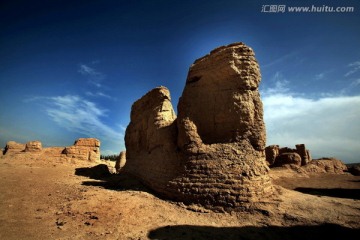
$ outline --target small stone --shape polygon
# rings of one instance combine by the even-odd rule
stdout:
[[[65,221],[58,219],[57,219],[55,223],[56,223],[57,226],[61,226],[65,225],[66,221]]]

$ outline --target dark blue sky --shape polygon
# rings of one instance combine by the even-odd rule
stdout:
[[[360,161],[358,157],[360,124],[360,2],[355,0],[335,1],[311,0],[207,1],[89,1],[1,1],[0,6],[0,96],[0,145],[4,146],[9,139],[21,142],[38,139],[46,145],[71,145],[77,137],[97,137],[102,141],[102,153],[117,153],[124,148],[123,133],[129,121],[131,104],[152,88],[163,85],[170,89],[175,110],[184,85],[188,69],[193,61],[219,46],[241,41],[253,48],[260,65],[263,78],[260,88],[264,103],[268,143],[292,147],[296,143],[306,143],[315,157],[336,156],[348,162]],[[299,13],[289,12],[288,7],[308,7],[306,6],[354,7],[354,12],[332,13],[327,12]],[[269,13],[261,12],[263,5],[286,5],[285,13]]]

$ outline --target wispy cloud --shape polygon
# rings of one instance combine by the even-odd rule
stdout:
[[[350,95],[350,94],[355,92],[358,91],[358,87],[360,86],[360,78],[358,79],[351,79],[353,80],[340,90],[340,93],[343,95]]]
[[[325,73],[318,73],[320,74],[316,74],[314,78],[316,80],[320,80],[324,78],[325,77]]]
[[[305,143],[315,157],[330,156],[338,157],[347,162],[355,162],[360,160],[358,157],[358,149],[360,149],[360,140],[358,137],[360,134],[360,125],[355,123],[360,122],[360,96],[327,96],[314,99],[301,96],[301,94],[292,92],[290,90],[284,91],[287,86],[276,87],[276,82],[274,88],[262,90],[262,98],[264,106],[264,115],[267,131],[267,145],[276,144],[293,147],[297,143]]]
[[[88,92],[84,93],[88,96],[93,97],[101,97],[116,101],[118,99],[109,95],[99,91],[97,92],[86,91]]]
[[[108,141],[123,143],[124,130],[120,129],[116,129],[105,124],[103,120],[107,118],[108,110],[100,108],[98,105],[93,102],[87,100],[79,96],[73,95],[64,95],[66,96],[42,97],[31,98],[29,101],[46,100],[45,111],[50,118],[60,126],[72,132],[80,133],[90,137],[94,137],[108,140]]]
[[[101,136],[109,138],[120,139],[124,136],[122,133],[116,131],[102,122],[101,118],[106,117],[107,110],[101,109],[94,103],[84,99],[78,96],[67,95],[65,96],[61,96],[53,97],[49,98],[50,102],[50,106],[46,110],[49,116],[56,122],[60,125],[72,131],[77,131],[85,134],[90,136],[95,135]]]
[[[108,123],[114,120],[108,115],[110,114],[109,110],[102,108],[97,104],[83,97],[76,95],[65,95],[63,96],[54,96],[50,97],[38,96],[33,97],[23,100],[27,103],[35,102],[41,105],[44,112],[49,118],[59,126],[67,130],[74,135],[85,135],[83,136],[98,138],[101,142],[101,151],[108,151],[117,152],[125,149],[124,136],[125,130],[120,123],[112,125]],[[62,132],[62,137],[66,136],[70,133]],[[59,142],[56,139],[52,142]]]
[[[348,67],[351,68],[344,76],[347,77],[359,71],[360,69],[360,61],[358,61],[348,64]]]
[[[105,79],[106,75],[100,72],[89,66],[84,64],[80,64],[79,67],[78,72],[84,76],[85,76],[88,78],[88,82],[93,85],[99,88],[102,87],[101,81]]]
[[[125,133],[126,130],[126,126],[122,125],[123,124],[118,124],[118,127],[124,131]]]
[[[299,53],[299,51],[295,51],[291,52],[276,59],[275,59],[271,62],[267,63],[262,66],[262,68],[267,68],[275,65],[284,63],[285,62],[290,60],[288,59],[293,59],[297,57]]]
[[[360,85],[360,77],[359,79],[353,80],[350,85],[351,87],[355,87]]]
[[[285,78],[281,72],[276,72],[271,79],[271,81],[273,84],[273,86],[269,87],[265,90],[266,94],[283,93],[287,92],[289,91],[288,84],[289,82]]]

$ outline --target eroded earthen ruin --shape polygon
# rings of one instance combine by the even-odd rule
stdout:
[[[89,161],[94,162],[100,160],[100,140],[93,138],[80,138],[75,141],[74,145],[67,147],[51,147],[43,148],[41,141],[30,141],[25,144],[19,143],[13,141],[9,141],[6,145],[4,151],[4,155],[7,156],[14,154],[21,154],[23,153],[36,154],[38,159],[69,160],[76,160]]]
[[[122,170],[126,163],[126,151],[121,151],[119,156],[116,161],[115,165],[115,169],[116,173],[120,173],[121,169]]]
[[[294,149],[288,147],[284,147],[280,148],[279,145],[270,145],[265,148],[265,152],[267,164],[271,167],[288,167],[301,172],[316,173],[323,173],[342,174],[348,171],[347,167],[341,160],[334,158],[328,158],[312,159],[310,152],[311,151],[306,148],[305,144],[296,144]]]
[[[280,148],[279,145],[272,145],[268,146],[265,148],[266,160],[269,166],[274,166],[293,165],[298,166],[302,166],[306,165],[312,161],[312,158],[309,150],[307,149],[306,148],[305,144],[296,144],[294,149],[288,147],[284,147]]]
[[[147,185],[164,196],[190,204],[194,203],[218,211],[237,208],[245,208],[266,200],[275,193],[268,174],[269,169],[265,160],[265,127],[263,119],[263,108],[258,89],[261,78],[260,70],[252,49],[242,43],[237,43],[215,49],[209,54],[195,61],[190,68],[185,87],[178,105],[178,118],[176,116],[171,103],[170,93],[164,86],[153,89],[133,104],[131,112],[131,121],[126,130],[125,141],[127,151],[125,171],[138,177]]]

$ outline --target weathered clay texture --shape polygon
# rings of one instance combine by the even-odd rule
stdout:
[[[115,167],[116,173],[118,173],[122,170],[126,163],[126,151],[121,151],[119,156],[117,160],[116,159]]]
[[[221,47],[214,50],[208,55],[195,61],[190,68],[186,82],[186,85],[179,102],[178,108],[179,120],[178,124],[183,125],[182,120],[187,118],[196,125],[198,134],[205,144],[218,143],[226,143],[237,142],[243,140],[248,140],[255,149],[262,150],[265,148],[265,128],[263,120],[263,109],[261,100],[259,95],[258,88],[261,78],[259,67],[254,55],[252,49],[242,44],[235,44],[225,47]],[[188,144],[181,134],[179,136],[179,148]]]
[[[198,60],[191,66],[183,93],[180,99],[178,107],[178,146],[182,151],[185,164],[185,174],[171,182],[172,187],[184,196],[183,200],[199,203],[208,207],[237,207],[242,206],[244,202],[260,201],[264,197],[273,193],[272,185],[268,176],[268,169],[266,165],[264,151],[266,138],[262,104],[258,90],[261,77],[258,64],[254,56],[252,49],[240,43],[218,48],[214,50],[208,55]]]
[[[53,147],[43,148],[41,141],[30,141],[25,144],[17,143],[13,141],[9,141],[6,146],[4,151],[4,155],[7,156],[11,154],[35,154],[39,160],[62,160],[60,161],[77,160],[90,161],[94,162],[100,160],[100,141],[94,138],[81,138],[76,140],[73,146],[65,147]]]
[[[76,140],[73,146],[66,147],[63,152],[67,157],[72,158],[79,160],[90,161],[94,162],[100,160],[100,148],[99,150],[100,145],[100,141],[94,138],[81,138],[77,140]]]
[[[158,192],[168,197],[188,203],[196,203],[212,209],[220,210],[248,206],[255,202],[260,202],[275,193],[268,175],[269,170],[265,161],[265,126],[263,120],[263,108],[258,89],[261,78],[258,64],[251,49],[242,43],[237,43],[228,46],[217,48],[203,58],[196,60],[190,68],[186,84],[179,102],[177,120],[171,105],[168,89],[162,87],[154,89],[133,104],[131,114],[131,121],[126,131],[125,141],[127,150],[127,162],[125,166],[126,171],[138,177],[149,186]]]
[[[31,142],[27,142],[25,148],[25,152],[41,152],[42,150],[42,143],[39,141],[29,141]]]
[[[266,162],[267,160],[268,165],[270,165],[270,166],[274,164],[276,159],[279,155],[279,145],[270,145],[265,148]]]
[[[131,120],[126,130],[125,138],[126,152],[126,160],[125,171],[129,172],[143,180],[149,186],[164,194],[167,192],[166,187],[169,181],[177,175],[179,170],[180,164],[176,151],[176,116],[171,103],[170,93],[166,87],[159,87],[152,90],[132,105],[131,114]]]
[[[298,166],[300,167],[301,165],[302,160],[299,154],[295,152],[285,152],[280,154],[279,154],[276,159],[276,161],[274,165],[275,166],[293,165]]]
[[[287,147],[280,148],[279,145],[272,145],[268,146],[265,148],[266,160],[268,164],[268,165],[276,167],[280,166],[289,165],[304,166],[311,162],[312,158],[310,154],[310,151],[306,148],[305,144],[297,144],[295,149],[294,149]]]
[[[25,150],[25,144],[14,142],[16,141],[8,141],[6,145],[4,151],[4,155],[7,154],[19,153],[20,152]]]
[[[308,172],[323,173],[325,173],[342,174],[348,170],[347,166],[340,160],[335,158],[321,158],[319,159],[315,159],[305,166],[305,170]]]

